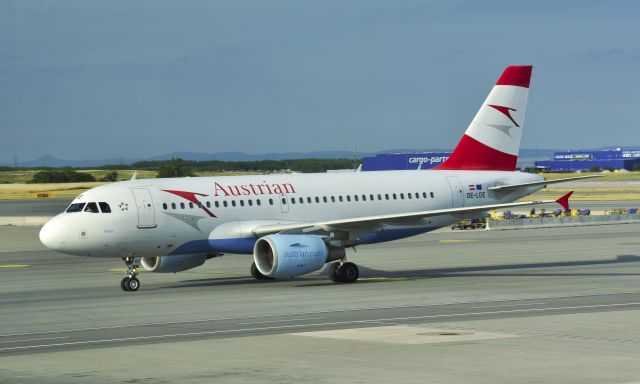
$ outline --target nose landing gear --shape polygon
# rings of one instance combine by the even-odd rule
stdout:
[[[134,257],[124,257],[123,260],[127,266],[127,276],[122,279],[120,284],[122,291],[137,291],[140,287],[140,282],[136,277],[138,274],[137,269],[139,266],[136,261]]]

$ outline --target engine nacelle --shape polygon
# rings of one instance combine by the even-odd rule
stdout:
[[[275,234],[265,236],[257,240],[254,247],[254,261],[258,270],[265,276],[275,278],[287,278],[313,272],[323,267],[325,263],[345,258],[345,249],[341,247],[327,246],[321,236],[311,235],[299,235]]]
[[[141,264],[144,269],[150,272],[167,273],[173,273],[188,270],[202,265],[207,259],[207,254],[189,254],[187,255],[178,255],[155,257],[145,257],[141,258]]]

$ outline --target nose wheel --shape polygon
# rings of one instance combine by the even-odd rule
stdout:
[[[359,274],[359,270],[356,264],[349,262],[343,263],[335,263],[331,265],[329,273],[330,278],[333,282],[348,283],[352,283],[358,280]]]
[[[122,279],[120,284],[122,291],[137,291],[140,287],[140,282],[136,276],[138,275],[137,269],[140,265],[135,262],[135,257],[124,257],[123,260],[127,266],[127,276]]]

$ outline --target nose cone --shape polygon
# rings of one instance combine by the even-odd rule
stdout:
[[[54,250],[59,251],[63,251],[65,247],[65,238],[64,240],[65,230],[64,225],[58,217],[54,217],[45,224],[41,230],[39,234],[40,241],[48,248]]]

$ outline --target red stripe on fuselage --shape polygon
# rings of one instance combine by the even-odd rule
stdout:
[[[487,170],[514,171],[516,168],[517,156],[509,154],[499,151],[484,144],[465,134],[460,141],[449,158],[444,163],[432,169],[441,170]]]
[[[174,194],[187,200],[195,204],[200,206],[208,215],[212,217],[216,217],[205,205],[198,200],[196,196],[201,196],[205,197],[209,195],[204,194],[184,191],[170,190],[163,190],[163,191]]]

